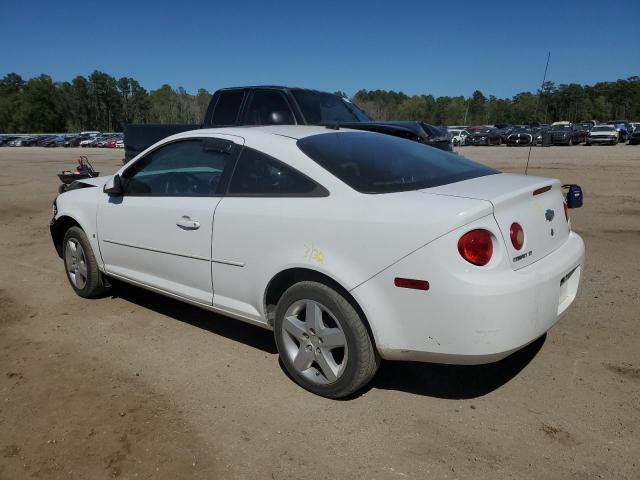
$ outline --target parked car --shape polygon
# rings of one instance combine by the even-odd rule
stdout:
[[[216,91],[212,97],[202,124],[190,125],[127,125],[124,138],[125,148],[125,163],[152,144],[169,135],[199,128],[250,125],[318,125],[372,131],[405,138],[448,151],[452,150],[451,137],[445,128],[414,121],[373,121],[355,105],[347,99],[330,93],[308,89],[279,86],[252,86],[227,88]]]
[[[5,136],[0,137],[0,146],[9,146],[9,143],[19,137],[11,135],[7,135]]]
[[[104,148],[106,148],[108,143],[113,140],[117,138],[115,135],[105,135],[97,139],[92,145],[93,147]]]
[[[78,135],[79,136],[69,136],[65,137],[65,140],[63,144],[64,147],[75,147],[79,146],[82,139],[82,137]]]
[[[635,145],[640,144],[640,128],[636,128],[633,133],[629,135],[628,144],[631,145]]]
[[[36,143],[36,146],[43,146],[53,140],[57,136],[53,135],[44,135],[39,137]]]
[[[451,134],[452,138],[453,145],[457,146],[458,145],[465,145],[465,143],[466,139],[469,134],[470,133],[466,130],[454,129],[448,129],[449,133]]]
[[[489,127],[485,127],[471,130],[469,135],[467,136],[465,144],[468,145],[472,145],[476,146],[481,145],[502,145],[502,134],[498,129]]]
[[[615,127],[618,132],[619,138],[619,142],[626,142],[628,138],[629,134],[632,129],[631,125],[627,122],[623,120],[616,120],[612,121],[606,122],[607,125],[611,125]]]
[[[89,147],[96,141],[97,137],[98,136],[90,136],[80,141],[80,147],[87,148],[85,147]]]
[[[115,148],[124,148],[124,141],[123,139],[119,139],[116,141]]]
[[[494,126],[499,132],[501,136],[503,144],[504,143],[505,143],[507,138],[512,132],[514,130],[515,126],[509,123],[502,123],[500,124],[495,124]]]
[[[597,124],[601,123],[596,120],[586,120],[578,123],[581,124],[579,125],[586,126],[589,131],[593,126],[599,125]]]
[[[473,364],[494,362],[527,345],[552,327],[575,299],[583,266],[584,243],[571,229],[559,180],[502,173],[456,155],[389,135],[339,128],[280,125],[249,128],[199,129],[165,138],[111,176],[77,181],[54,201],[51,234],[71,287],[81,298],[102,295],[113,277],[274,331],[275,342],[286,372],[303,387],[319,395],[334,398],[348,396],[368,383],[375,374],[381,359]]]
[[[506,140],[506,144],[509,146],[524,146],[535,145],[537,140],[537,129],[533,129],[524,127],[515,128],[510,135],[509,134]]]
[[[586,145],[590,146],[594,144],[603,144],[616,145],[619,140],[619,134],[614,125],[598,125],[593,127],[587,136],[586,141]]]
[[[569,146],[585,142],[587,133],[582,127],[573,124],[569,122],[556,122],[551,125],[550,132],[552,145],[565,145]]]
[[[56,136],[51,136],[49,137],[40,144],[41,146],[50,148],[54,147],[58,147],[63,145],[65,141],[65,136],[61,135],[54,135]]]
[[[581,122],[579,123],[575,124],[588,132],[595,126],[591,123],[591,122]]]

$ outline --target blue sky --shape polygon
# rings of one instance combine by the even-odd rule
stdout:
[[[118,76],[132,76],[149,90],[166,83],[195,92],[198,86],[212,91],[220,87],[247,84],[285,84],[353,94],[359,89],[391,89],[411,94],[470,95],[476,88],[499,97],[508,97],[520,91],[535,90],[541,82],[547,51],[552,51],[548,78],[556,83],[592,83],[640,74],[640,0],[594,1],[445,1],[395,2],[371,0],[366,2],[296,1],[265,2],[241,1],[193,1],[173,2],[141,0],[99,2],[70,0],[66,2],[1,0],[0,7],[0,76],[14,71],[26,78],[46,72],[56,80],[70,80],[77,75],[87,75],[96,69]]]

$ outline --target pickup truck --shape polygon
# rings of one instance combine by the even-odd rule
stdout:
[[[202,124],[131,124],[126,126],[124,139],[125,155],[125,163],[156,142],[168,136],[181,132],[203,128],[261,125],[322,125],[331,128],[347,128],[372,131],[405,138],[448,151],[452,150],[451,136],[446,129],[415,121],[373,121],[355,105],[346,99],[334,94],[308,89],[277,86],[250,86],[227,88],[216,91],[211,99]]]

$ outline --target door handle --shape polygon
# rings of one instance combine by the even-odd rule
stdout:
[[[180,228],[184,230],[196,230],[200,228],[200,224],[197,220],[193,220],[188,216],[183,216],[176,221],[176,225]]]

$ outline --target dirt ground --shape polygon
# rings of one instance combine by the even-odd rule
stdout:
[[[582,184],[585,194],[585,208],[571,212],[573,228],[586,239],[587,261],[579,295],[568,314],[542,339],[496,365],[461,367],[411,363],[384,363],[369,389],[346,401],[329,401],[303,391],[282,373],[270,332],[132,287],[118,289],[113,297],[86,301],[73,294],[49,238],[48,225],[58,182],[55,173],[73,165],[75,157],[84,152],[104,175],[116,171],[123,151],[87,149],[0,148],[0,479],[95,479],[110,478],[297,479],[302,478],[433,479],[546,479],[640,479],[640,173],[640,147],[621,145],[614,147],[557,147],[533,149],[530,173]],[[523,172],[527,148],[461,147],[463,155],[509,172]]]

